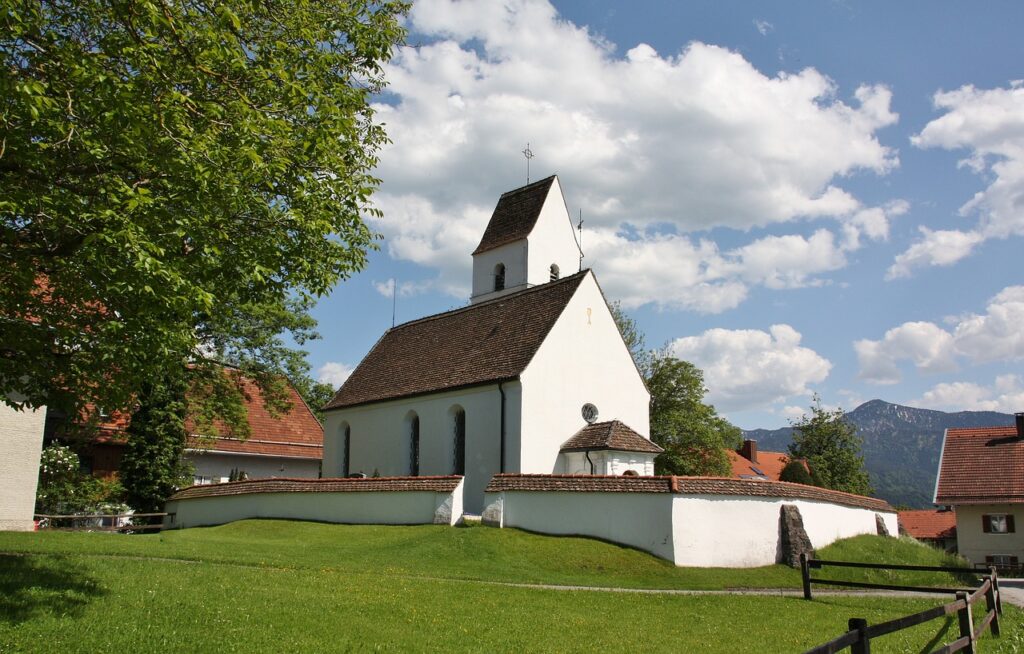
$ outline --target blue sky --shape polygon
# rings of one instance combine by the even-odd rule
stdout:
[[[704,368],[710,401],[742,428],[776,427],[801,414],[817,391],[826,405],[850,408],[872,398],[944,410],[1024,410],[1024,238],[1024,86],[1024,46],[1018,34],[1024,14],[1021,3],[883,2],[459,2],[423,0],[410,13],[410,42],[388,67],[389,90],[377,107],[393,141],[381,154],[379,205],[385,216],[370,223],[383,236],[365,271],[340,284],[315,309],[323,339],[310,345],[310,362],[319,377],[338,385],[392,322],[391,279],[398,279],[397,320],[401,322],[466,304],[473,250],[500,193],[526,183],[522,148],[531,143],[533,179],[558,173],[570,212],[583,211],[585,255],[609,298],[621,301],[655,346],[664,346]]]

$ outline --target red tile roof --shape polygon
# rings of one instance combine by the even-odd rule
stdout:
[[[821,501],[878,511],[892,512],[893,508],[884,500],[794,483],[758,480],[706,477],[683,477],[661,476],[647,477],[580,475],[547,475],[499,474],[492,477],[485,492],[526,491],[675,493],[691,495],[721,495],[767,497]]]
[[[758,462],[754,463],[734,450],[726,450],[732,469],[732,475],[739,478],[764,477],[772,481],[779,481],[782,470],[789,461],[789,457],[786,453],[766,451],[758,451],[757,456]]]
[[[1018,438],[1014,426],[962,429],[948,429],[944,440],[936,488],[935,504],[963,504],[1024,503],[1024,440]]]
[[[956,517],[954,511],[946,511],[934,509],[920,510],[899,511],[898,516],[899,527],[909,535],[919,539],[933,539],[956,538]]]
[[[581,429],[561,446],[561,451],[598,450],[612,450],[632,452],[643,452],[657,454],[664,451],[661,447],[641,435],[620,421],[614,420],[591,424]]]
[[[585,270],[572,276],[455,310],[402,324],[387,331],[357,367],[324,410],[337,409],[421,394],[516,379],[525,369],[589,271]]]
[[[452,492],[463,478],[459,476],[425,476],[420,477],[342,478],[308,479],[284,478],[250,480],[207,485],[192,486],[181,490],[170,497],[169,501],[195,498],[255,494],[259,493],[362,492],[426,491],[433,492]]]
[[[297,458],[322,459],[323,428],[294,387],[289,383],[285,395],[292,406],[289,410],[275,417],[271,415],[259,387],[252,380],[243,379],[248,424],[251,430],[250,438],[244,440],[228,437],[207,438],[194,434],[189,439],[188,447],[210,451]],[[101,434],[95,438],[95,442],[108,443],[123,443],[130,428],[130,415],[119,413],[104,419],[100,424]],[[194,426],[190,419],[185,424],[190,433],[194,431]]]
[[[475,255],[527,237],[532,232],[554,180],[555,175],[502,194],[482,237],[481,241],[473,253]]]

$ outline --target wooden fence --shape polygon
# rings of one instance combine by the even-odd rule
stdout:
[[[826,565],[841,567],[971,573],[975,569],[901,565],[874,564],[813,560],[801,554],[801,566],[805,599],[811,599],[811,583],[857,588],[870,588],[934,593],[939,592],[953,592],[957,596],[955,601],[917,613],[874,625],[861,618],[849,618],[847,632],[825,643],[806,651],[805,654],[835,654],[849,648],[853,654],[870,654],[871,640],[936,619],[957,613],[960,637],[930,654],[947,654],[963,651],[973,654],[977,652],[976,642],[988,627],[994,636],[1000,636],[999,622],[1002,611],[997,572],[991,567],[981,586],[971,594],[967,590],[878,584],[810,578],[810,568],[819,569]],[[975,630],[971,607],[983,597],[986,601],[986,614]]]
[[[85,531],[132,532],[158,530],[162,529],[162,522],[167,513],[122,513],[116,514],[56,515],[38,514],[34,516],[40,530],[55,531]],[[120,524],[124,519],[130,519],[130,523]],[[145,520],[141,523],[137,521]]]

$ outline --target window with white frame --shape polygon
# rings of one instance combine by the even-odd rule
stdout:
[[[1014,517],[1012,514],[985,514],[982,516],[983,522],[983,533],[1006,534],[1015,532]]]

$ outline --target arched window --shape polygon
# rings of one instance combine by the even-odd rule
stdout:
[[[505,267],[502,263],[498,263],[495,267],[494,272],[494,291],[502,291],[505,287]]]
[[[465,475],[466,424],[466,417],[465,412],[460,406],[455,406],[449,411],[452,417],[454,449],[454,467],[453,474],[458,475]]]
[[[341,436],[342,458],[342,477],[349,477],[351,469],[350,463],[351,439],[351,427],[346,423],[340,427]]]
[[[410,476],[419,476],[419,472],[420,454],[419,450],[420,440],[420,423],[418,415],[412,414],[410,421]]]
[[[551,264],[550,269],[550,281],[555,281],[559,279],[560,275],[560,270],[557,264]]]

